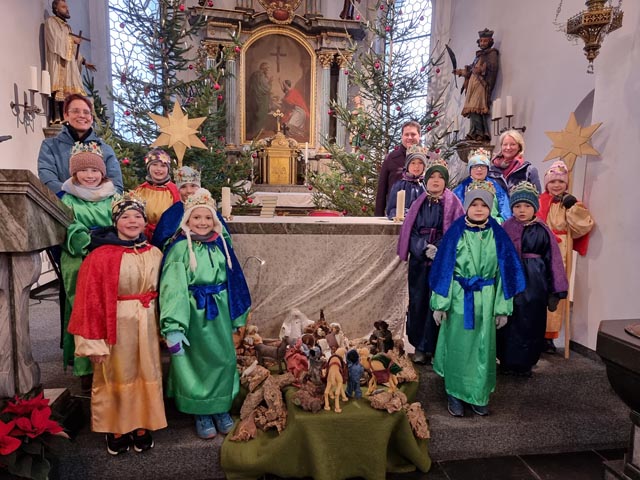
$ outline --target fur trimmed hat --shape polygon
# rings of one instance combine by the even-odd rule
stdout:
[[[482,148],[478,148],[470,152],[468,160],[468,170],[470,175],[471,169],[475,166],[486,166],[488,171],[490,164],[490,153],[486,150]]]
[[[155,148],[150,150],[144,158],[144,161],[147,169],[154,163],[161,163],[170,166],[171,164],[171,158],[167,152],[160,148]]]
[[[559,160],[554,162],[544,175],[544,187],[546,191],[547,184],[553,180],[561,180],[568,185],[569,173],[568,169],[566,165],[563,160]]]
[[[407,170],[411,161],[417,159],[421,160],[424,166],[423,172],[427,168],[428,156],[428,150],[421,146],[416,145],[412,145],[411,147],[407,149],[405,164],[405,170]]]
[[[434,172],[439,172],[443,177],[445,181],[445,187],[448,186],[449,180],[449,175],[448,166],[447,162],[443,159],[438,157],[429,160],[424,176],[425,182],[429,179]]]
[[[184,184],[194,184],[201,188],[201,173],[198,171],[188,166],[183,166],[178,169],[174,169],[174,182],[177,186],[179,190]]]
[[[128,210],[136,210],[140,212],[144,218],[146,223],[147,219],[145,208],[146,204],[145,200],[140,197],[133,191],[130,191],[123,194],[115,194],[112,200],[111,206],[112,214],[112,223],[115,225],[120,217]]]
[[[465,193],[464,205],[463,206],[466,213],[474,200],[479,199],[485,203],[490,210],[493,205],[495,194],[495,188],[491,182],[485,181],[474,181],[469,184]]]
[[[534,208],[534,212],[539,211],[539,193],[535,185],[527,181],[523,181],[514,186],[511,190],[509,199],[511,210],[517,203],[524,202],[530,204]]]
[[[71,176],[74,176],[78,171],[90,168],[100,171],[103,177],[106,177],[106,167],[101,148],[98,143],[94,142],[82,143],[76,141],[71,150],[71,155],[69,161],[69,171]]]
[[[227,245],[223,235],[223,226],[218,218],[216,202],[212,197],[210,192],[203,188],[199,188],[194,194],[187,198],[184,204],[184,212],[180,226],[186,237],[188,244],[190,259],[190,268],[193,273],[197,267],[197,261],[193,249],[191,235],[191,231],[187,224],[191,215],[196,208],[206,208],[212,213],[214,222],[213,231],[219,235],[223,244],[227,261],[228,267],[232,269],[232,264]]]

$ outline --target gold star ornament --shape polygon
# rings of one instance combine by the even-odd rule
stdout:
[[[184,154],[187,148],[193,147],[207,149],[198,136],[197,128],[202,124],[206,117],[202,117],[191,119],[185,114],[177,101],[176,101],[172,112],[166,117],[151,113],[148,114],[157,124],[160,128],[161,133],[158,137],[151,145],[151,147],[163,146],[167,146],[174,149],[178,162],[178,166],[181,167]]]
[[[576,120],[575,113],[572,112],[566,125],[564,130],[559,132],[544,132],[551,140],[553,144],[552,149],[543,161],[559,158],[563,160],[571,171],[578,156],[587,155],[591,155],[600,156],[599,152],[591,146],[590,141],[592,136],[602,123],[593,124],[587,127],[581,127]]]

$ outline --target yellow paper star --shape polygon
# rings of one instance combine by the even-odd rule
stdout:
[[[167,145],[175,151],[178,162],[178,166],[181,167],[184,154],[187,148],[193,147],[206,149],[207,148],[197,136],[197,129],[207,117],[202,117],[191,119],[185,114],[176,100],[172,113],[165,117],[150,112],[149,115],[159,126],[161,132],[157,139],[151,144],[151,147]]]
[[[581,127],[576,120],[575,113],[572,112],[564,130],[559,132],[544,132],[551,140],[553,144],[552,149],[543,161],[551,160],[558,157],[564,160],[569,170],[572,170],[577,156],[590,155],[600,156],[599,152],[591,146],[589,142],[592,136],[602,123],[593,124],[587,127]]]

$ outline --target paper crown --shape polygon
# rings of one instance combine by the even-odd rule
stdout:
[[[97,155],[103,157],[102,149],[98,143],[94,142],[83,143],[81,142],[75,142],[72,147],[70,156],[72,157],[79,154],[83,153],[87,153]]]
[[[132,190],[123,194],[114,194],[111,205],[113,223],[114,222],[115,224],[122,214],[129,210],[137,210],[141,212],[146,220],[146,214],[145,210],[146,202]]]
[[[466,189],[466,193],[479,189],[484,190],[490,192],[494,196],[496,192],[494,185],[490,182],[486,181],[472,181]]]
[[[478,148],[471,151],[468,158],[469,165],[474,160],[475,164],[481,163],[489,163],[489,158],[490,160],[491,155],[489,151],[483,148]]]
[[[495,187],[491,182],[485,181],[472,181],[466,189],[464,202],[463,206],[466,213],[474,200],[479,199],[483,201],[490,209],[493,205],[495,194]]]
[[[167,165],[171,165],[171,158],[167,152],[162,149],[158,148],[154,148],[148,152],[144,159],[145,165],[148,165],[155,162],[160,162]]]
[[[201,173],[193,168],[187,166],[183,166],[180,168],[174,170],[174,181],[179,188],[185,184],[192,183],[200,186],[201,182]]]
[[[533,183],[526,181],[522,181],[517,184],[511,188],[509,194],[512,195],[519,192],[523,192],[523,191],[535,194],[536,196],[539,195],[537,188]]]
[[[408,156],[412,154],[422,154],[426,156],[428,155],[428,149],[422,146],[418,145],[412,145],[407,149],[406,154]]]
[[[511,208],[518,203],[523,202],[530,204],[536,212],[539,210],[539,193],[535,185],[527,181],[523,181],[514,186],[510,191],[509,198]]]
[[[185,214],[189,210],[199,207],[205,207],[211,209],[215,212],[217,208],[216,201],[212,197],[210,192],[204,188],[200,188],[184,202],[184,206]]]

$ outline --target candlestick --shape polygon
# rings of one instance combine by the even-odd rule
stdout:
[[[222,201],[221,210],[223,218],[228,219],[231,215],[231,189],[228,187],[222,187]]]
[[[400,221],[404,219],[405,215],[405,197],[406,193],[405,190],[400,190],[397,192],[396,207],[396,219]]]
[[[50,96],[51,94],[51,86],[50,75],[48,71],[44,70],[41,73],[41,93],[44,95]]]
[[[30,66],[30,78],[31,76],[30,90],[34,91],[38,91],[38,68],[35,66]]]
[[[513,105],[512,98],[511,96],[507,96],[506,99],[506,114],[505,112],[506,117],[512,117],[513,115]]]

